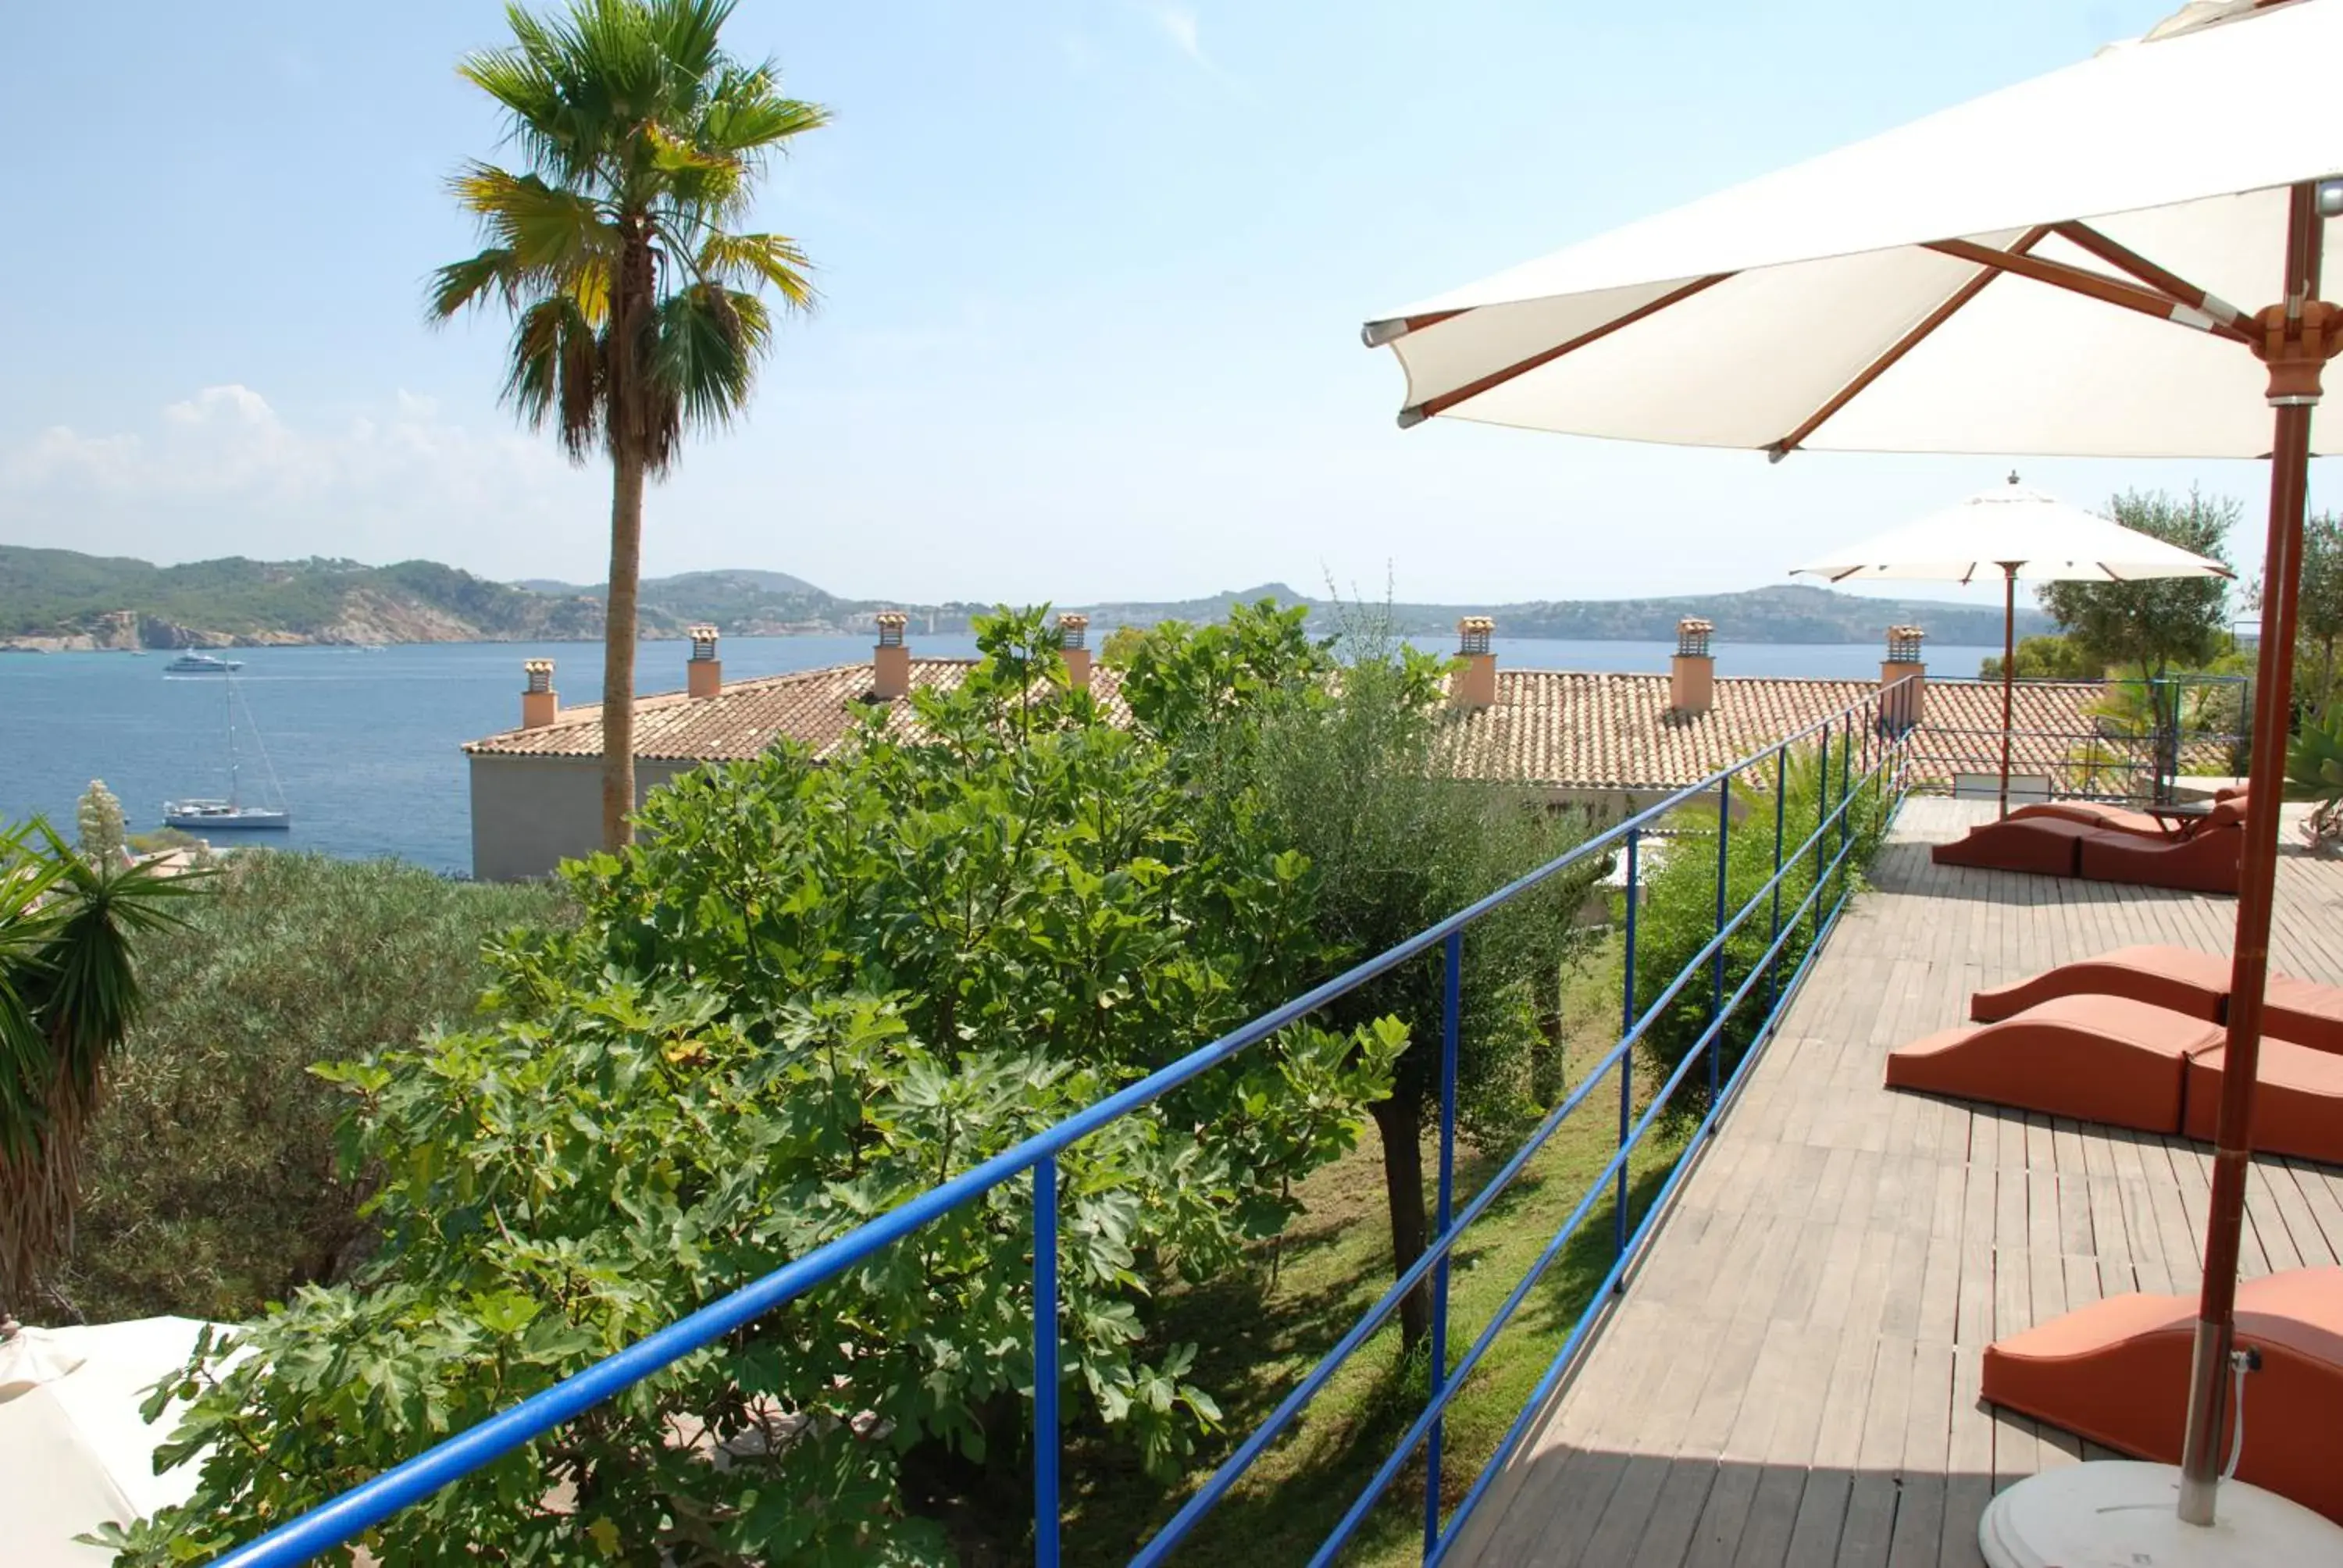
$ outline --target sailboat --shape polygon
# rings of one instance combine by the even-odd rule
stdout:
[[[192,830],[229,829],[290,829],[290,810],[283,804],[282,791],[246,706],[244,713],[270,788],[269,794],[275,804],[245,805],[239,794],[240,773],[236,711],[244,703],[231,674],[225,678],[229,790],[226,799],[191,799],[166,801],[163,819],[169,827]]]

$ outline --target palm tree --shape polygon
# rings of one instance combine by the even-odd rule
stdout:
[[[0,1307],[23,1302],[35,1289],[44,1265],[70,1246],[83,1132],[100,1102],[109,1061],[138,1016],[142,1000],[134,954],[136,935],[177,922],[165,900],[196,890],[195,876],[170,876],[150,864],[126,867],[117,857],[82,857],[38,821],[0,832]]]
[[[479,222],[488,248],[435,273],[427,310],[436,322],[474,305],[500,302],[516,320],[504,397],[531,428],[552,427],[573,462],[606,451],[613,477],[604,684],[602,809],[605,847],[627,844],[633,805],[633,677],[644,484],[677,461],[685,428],[719,428],[741,411],[771,336],[767,288],[789,309],[811,305],[806,256],[780,234],[731,232],[750,207],[767,158],[798,135],[827,123],[822,106],[781,96],[774,65],[744,65],[720,48],[719,35],[734,0],[578,0],[557,20],[508,8],[515,45],[467,56],[458,73],[502,105],[524,171],[469,163],[451,179],[451,190]]]

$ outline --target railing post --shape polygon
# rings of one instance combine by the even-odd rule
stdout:
[[[1631,828],[1626,836],[1626,894],[1623,966],[1623,1040],[1636,1022],[1636,944],[1639,897],[1639,868],[1640,828]],[[1632,1132],[1632,1092],[1634,1049],[1622,1052],[1619,1063],[1618,1147],[1624,1150]],[[1621,1160],[1615,1179],[1614,1223],[1616,1255],[1624,1257],[1629,1238],[1629,1178],[1626,1161]],[[1614,1286],[1614,1293],[1624,1291],[1624,1271]]]
[[[1853,738],[1850,734],[1841,751],[1841,812],[1839,819],[1843,888],[1848,884],[1844,872],[1845,853],[1851,842],[1853,818],[1851,800],[1853,779]]]
[[[1446,1239],[1452,1226],[1458,1065],[1460,1045],[1463,930],[1452,931],[1443,942],[1443,1036],[1440,1088],[1440,1130],[1434,1242]],[[1450,1258],[1444,1252],[1434,1264],[1431,1332],[1431,1399],[1438,1400],[1446,1384]],[[1427,1434],[1423,1554],[1427,1562],[1437,1549],[1442,1522],[1442,1465],[1444,1417],[1434,1418]]]
[[[1817,771],[1817,817],[1815,839],[1815,872],[1814,897],[1809,903],[1809,918],[1815,932],[1818,933],[1824,914],[1822,889],[1825,878],[1826,828],[1829,811],[1829,791],[1832,727],[1826,720],[1821,728],[1821,746]]]
[[[1721,1060],[1726,1037],[1724,1011],[1726,943],[1724,940],[1726,920],[1728,860],[1730,830],[1731,773],[1720,778],[1717,825],[1717,851],[1715,934],[1717,943],[1712,964],[1712,1007],[1710,1017],[1712,1034],[1709,1048],[1708,1072],[1710,1105],[1713,1109],[1721,1081]]]
[[[1060,1561],[1060,1372],[1058,1221],[1058,1168],[1055,1155],[1042,1158],[1033,1168],[1033,1297],[1035,1563],[1038,1568],[1056,1568]]]
[[[1768,1017],[1779,1001],[1779,946],[1782,890],[1781,879],[1784,864],[1786,789],[1786,759],[1788,748],[1786,742],[1776,750],[1775,803],[1769,950],[1774,955],[1768,963]]]

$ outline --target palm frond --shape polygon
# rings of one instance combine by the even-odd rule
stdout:
[[[653,380],[661,404],[672,407],[674,418],[682,427],[712,430],[724,427],[743,408],[752,389],[757,365],[769,344],[770,315],[756,295],[703,283],[681,290],[661,302],[658,314],[658,335],[653,361]]]
[[[549,185],[535,174],[517,175],[491,165],[474,163],[449,180],[449,187],[499,246],[510,253],[509,267],[524,277],[533,274],[549,281],[565,279],[590,266],[608,265],[622,246],[621,234],[602,206],[588,195]]]
[[[821,105],[779,95],[778,76],[769,66],[760,66],[719,81],[712,94],[700,129],[705,146],[739,155],[762,154],[782,146],[789,139],[829,124],[830,112]]]
[[[518,298],[518,271],[512,250],[505,246],[491,246],[473,257],[439,267],[432,274],[427,304],[427,317],[434,321],[450,318],[467,307],[484,302],[484,296],[501,299],[509,309]]]
[[[736,7],[737,0],[652,0],[649,13],[652,35],[678,78],[695,84],[702,82],[725,60],[720,46],[720,30]]]
[[[802,248],[789,236],[769,233],[738,235],[712,232],[702,240],[696,264],[703,280],[727,285],[742,281],[771,287],[789,307],[800,310],[811,309],[816,293],[807,275],[812,266]]]
[[[595,327],[575,295],[558,295],[539,299],[524,309],[516,324],[510,368],[503,393],[526,425],[538,429],[550,425],[572,461],[581,461],[593,451],[602,432],[598,414],[605,382],[603,358]]]

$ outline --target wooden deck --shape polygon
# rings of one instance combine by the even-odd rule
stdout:
[[[1976,1564],[1979,1510],[1999,1484],[2083,1456],[2073,1437],[1980,1404],[1981,1350],[1996,1338],[2109,1293],[2197,1289],[2210,1153],[2194,1143],[1888,1092],[1880,1084],[1887,1048],[1963,1020],[1968,991],[2117,946],[2157,940],[2227,950],[2234,901],[1933,866],[1926,847],[1992,809],[1984,803],[1913,800],[1873,870],[1874,889],[1853,905],[1659,1231],[1620,1305],[1486,1496],[1449,1561],[1504,1568],[1516,1564]],[[2343,1259],[2343,1170],[2265,1158],[2254,1169],[2244,1267],[2250,1275]],[[2286,972],[2343,985],[2343,864],[2294,856],[2281,862],[2273,958]]]

